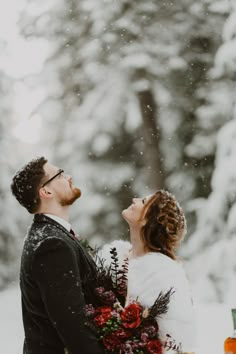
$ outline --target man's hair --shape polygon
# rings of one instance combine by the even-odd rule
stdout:
[[[33,213],[37,212],[40,204],[39,191],[42,181],[45,176],[45,172],[43,167],[48,160],[44,157],[38,157],[40,158],[33,159],[22,168],[16,172],[12,180],[11,187],[12,194],[13,194],[19,203],[27,209],[29,213]]]

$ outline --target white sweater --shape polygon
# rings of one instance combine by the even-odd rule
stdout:
[[[157,319],[160,331],[160,336],[163,341],[168,333],[176,342],[182,344],[182,350],[186,352],[193,352],[195,348],[195,319],[193,306],[188,282],[184,270],[179,262],[172,259],[158,252],[150,252],[142,256],[129,260],[128,277],[128,295],[129,299],[137,299],[143,305],[149,307],[152,305],[161,291],[168,291],[172,286],[175,292],[171,297],[167,314],[163,315]],[[119,240],[104,246],[99,253],[100,257],[105,259],[105,264],[109,265],[111,261],[109,250],[113,247],[116,247],[120,264],[122,264],[123,260],[128,256],[128,252],[131,247],[130,242]],[[167,353],[171,353],[169,350]]]

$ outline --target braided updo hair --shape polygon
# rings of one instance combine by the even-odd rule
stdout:
[[[147,203],[144,209],[146,224],[141,228],[141,233],[145,246],[149,251],[160,252],[173,259],[176,259],[175,252],[176,249],[184,237],[186,232],[186,220],[182,209],[173,195],[165,190],[158,190],[150,199]]]

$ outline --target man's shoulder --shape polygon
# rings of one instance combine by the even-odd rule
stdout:
[[[43,215],[35,215],[32,223],[27,233],[24,243],[24,248],[35,250],[37,248],[43,243],[49,241],[50,243],[57,240],[61,240],[68,243],[69,239],[66,234],[68,233],[66,229],[55,221],[51,220],[47,217]]]

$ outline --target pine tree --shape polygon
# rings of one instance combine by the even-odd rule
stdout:
[[[215,16],[206,13],[206,5],[184,0],[176,2],[148,0],[144,2],[139,0],[134,3],[127,0],[118,1],[74,0],[61,0],[48,4],[37,17],[31,15],[22,17],[22,26],[25,36],[39,36],[47,39],[50,43],[52,51],[41,80],[47,86],[48,97],[39,109],[45,121],[45,144],[49,143],[55,146],[53,157],[56,163],[65,165],[84,187],[87,207],[83,205],[79,227],[90,235],[98,235],[102,238],[116,237],[125,233],[125,227],[121,222],[120,211],[127,206],[132,196],[146,194],[158,188],[169,187],[181,201],[185,201],[191,197],[206,195],[209,191],[209,180],[213,157],[211,152],[206,161],[200,157],[194,157],[186,150],[186,146],[194,140],[196,123],[196,110],[202,103],[199,93],[202,86],[207,87],[206,71],[211,64],[218,39],[214,39],[217,28],[212,26]],[[198,174],[191,172],[194,165]],[[74,221],[78,220],[78,215],[74,214]],[[54,131],[54,138],[49,134]],[[204,183],[198,183],[204,179]]]
[[[216,149],[215,169],[212,176],[211,185],[212,190],[208,198],[200,201],[197,205],[197,227],[189,242],[186,246],[185,251],[190,258],[188,269],[194,285],[194,291],[201,300],[208,301],[223,301],[233,303],[235,300],[236,291],[234,283],[236,266],[234,253],[235,245],[235,234],[236,226],[235,222],[236,188],[236,173],[234,168],[236,147],[235,142],[236,130],[235,117],[235,94],[236,90],[235,79],[236,67],[235,63],[236,55],[235,39],[236,29],[235,25],[236,13],[236,8],[232,3],[232,8],[224,7],[224,11],[228,10],[229,15],[224,25],[223,32],[223,43],[219,48],[216,54],[215,66],[212,71],[214,78],[212,82],[210,95],[211,101],[202,110],[208,113],[209,120],[208,123],[214,135]],[[213,128],[214,124],[224,126],[216,133]]]
[[[20,245],[24,234],[22,228],[26,219],[21,211],[18,210],[18,205],[11,194],[10,187],[11,179],[15,171],[17,163],[19,160],[18,152],[12,149],[12,146],[15,146],[14,138],[12,134],[14,126],[13,125],[12,94],[13,80],[8,77],[4,72],[0,71],[1,82],[0,87],[1,99],[0,110],[1,114],[0,127],[0,164],[1,168],[0,181],[0,194],[1,198],[0,211],[0,289],[4,288],[8,283],[16,278],[18,274],[19,264],[19,255]],[[19,149],[19,154],[21,153]]]

